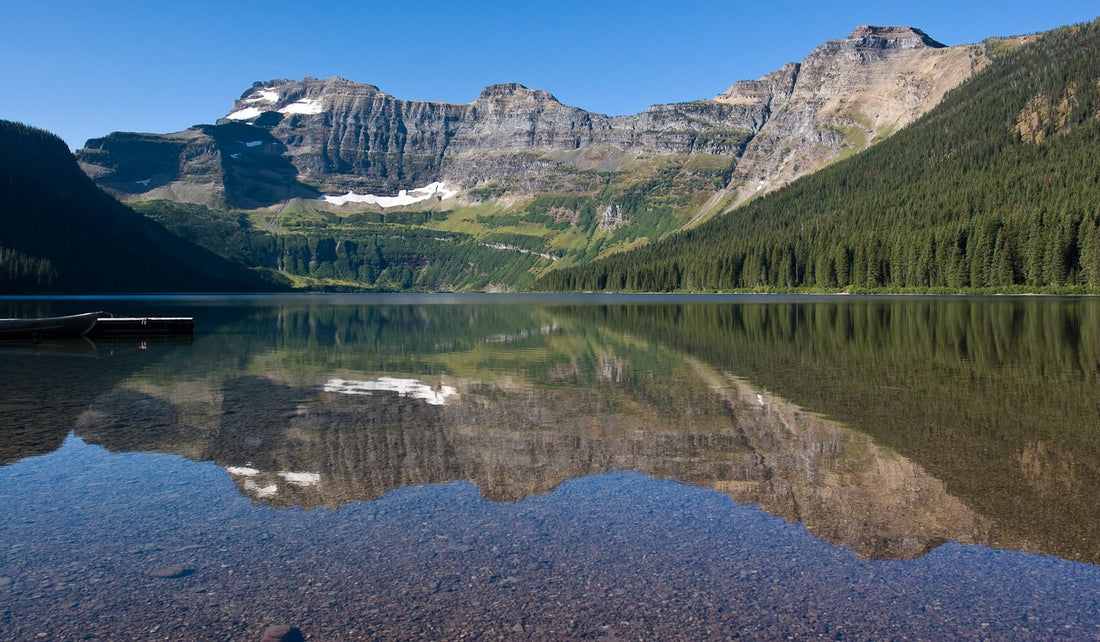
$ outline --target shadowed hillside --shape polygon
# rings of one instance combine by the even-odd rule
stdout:
[[[270,290],[278,287],[260,275],[180,238],[159,225],[139,215],[101,191],[83,173],[62,140],[42,130],[6,121],[0,121],[0,293],[76,293],[166,291],[241,291]]]

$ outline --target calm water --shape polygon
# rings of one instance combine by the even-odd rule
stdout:
[[[194,340],[0,344],[0,637],[15,639],[258,639],[265,625],[291,623],[315,640],[379,638],[717,639],[738,637],[1100,639],[1100,301],[1090,299],[333,297],[0,301],[0,317],[104,309],[119,314],[194,315]]]

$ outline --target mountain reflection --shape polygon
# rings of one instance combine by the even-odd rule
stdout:
[[[623,469],[715,489],[742,503],[753,503],[792,522],[802,522],[814,535],[866,558],[915,558],[944,541],[983,542],[989,525],[946,491],[945,485],[903,457],[860,434],[735,377],[720,374],[703,363],[620,334],[564,330],[497,333],[469,343],[477,349],[447,355],[495,365],[479,377],[480,364],[461,374],[432,376],[419,373],[330,372],[296,384],[259,374],[197,381],[119,387],[97,400],[77,421],[77,434],[111,449],[171,452],[223,465],[243,494],[275,507],[336,508],[353,501],[372,500],[398,487],[466,480],[475,483],[488,500],[510,502],[550,491],[566,480]]]
[[[505,388],[466,381],[445,406],[415,390],[349,395],[327,383],[319,390],[288,387],[257,377],[227,381],[220,392],[201,395],[222,402],[196,414],[195,399],[136,395],[124,390],[104,397],[79,419],[77,433],[114,450],[138,449],[175,452],[222,464],[245,494],[276,507],[335,508],[352,501],[374,499],[395,488],[465,479],[478,485],[486,499],[511,502],[551,491],[565,480],[624,468],[719,490],[741,503],[753,503],[790,521],[801,521],[816,536],[868,558],[917,557],[943,541],[982,542],[986,525],[919,467],[870,439],[735,379],[722,379],[696,363],[697,377],[681,371],[674,384],[682,405],[657,407],[617,386],[587,391]],[[178,408],[190,405],[190,417],[206,416],[208,425],[182,423]],[[618,370],[632,370],[630,363],[618,363]]]
[[[1097,518],[1081,508],[1097,497],[1095,366],[1091,336],[1099,336],[1096,313],[1085,304],[918,300],[736,305],[662,305],[260,306],[218,309],[196,343],[91,386],[57,424],[109,449],[173,453],[222,466],[243,495],[275,508],[335,509],[404,487],[468,479],[490,500],[509,503],[552,491],[565,480],[617,470],[631,470],[716,490],[743,504],[754,504],[864,558],[915,558],[946,541],[993,545],[1095,562],[1100,558]]]

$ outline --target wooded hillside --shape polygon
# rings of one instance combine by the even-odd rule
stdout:
[[[94,293],[172,291],[238,291],[271,290],[277,286],[258,274],[183,239],[128,208],[100,190],[78,167],[74,157],[59,138],[42,130],[7,121],[0,121],[0,293]]]
[[[551,272],[538,282],[543,289],[653,291],[809,288],[890,289],[964,288],[1007,289],[1100,285],[1100,22],[1053,30],[1032,43],[1001,55],[990,67],[952,92],[929,115],[865,152],[687,232],[667,237],[663,241],[590,264]]]

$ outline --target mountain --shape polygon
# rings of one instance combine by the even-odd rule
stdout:
[[[0,121],[0,293],[60,293],[167,291],[245,291],[274,289],[274,285],[254,272],[180,238],[105,194],[82,172],[63,141],[49,133],[9,121]]]
[[[856,153],[909,124],[941,101],[946,92],[989,64],[989,47],[992,43],[946,47],[916,28],[860,26],[845,39],[831,41],[815,49],[801,64],[792,63],[756,82],[739,82],[714,100],[727,104],[763,106],[765,120],[758,134],[752,137],[740,158],[729,186],[735,204],[743,203],[758,193],[774,190],[841,157]]]
[[[178,233],[226,257],[252,267],[278,270],[301,286],[387,290],[510,290],[532,288],[536,276],[643,246],[677,230],[696,225],[888,137],[937,104],[948,90],[985,66],[1006,44],[996,41],[947,48],[914,27],[863,27],[758,80],[737,82],[713,99],[654,106],[639,115],[608,116],[565,105],[547,92],[509,83],[489,86],[470,104],[400,100],[373,86],[339,78],[259,81],[243,92],[221,120],[170,134],[117,133],[89,141],[77,154],[83,169],[102,187]]]
[[[999,291],[1031,291],[1057,288],[1083,290],[1100,285],[1100,140],[1100,22],[1057,29],[1014,49],[1005,47],[988,68],[970,78],[921,119],[861,154],[816,173],[701,226],[632,252],[548,274],[540,285],[545,288],[571,290],[707,290],[801,288],[989,289]]]
[[[455,104],[400,100],[373,86],[339,78],[259,81],[241,95],[225,118],[181,132],[162,135],[118,133],[90,141],[77,153],[83,167],[101,186],[132,198],[159,198],[249,208],[270,205],[297,196],[360,194],[392,195],[439,181],[463,190],[494,184],[514,193],[589,192],[601,173],[623,171],[646,159],[665,156],[710,155],[728,159],[727,167],[741,158],[727,187],[740,202],[761,189],[771,189],[856,150],[899,128],[937,103],[946,91],[987,63],[986,45],[945,47],[915,28],[863,26],[847,37],[818,47],[802,63],[792,63],[758,81],[739,82],[714,99],[655,106],[638,115],[610,117],[561,104],[552,94],[513,83],[488,86],[472,104]]]

